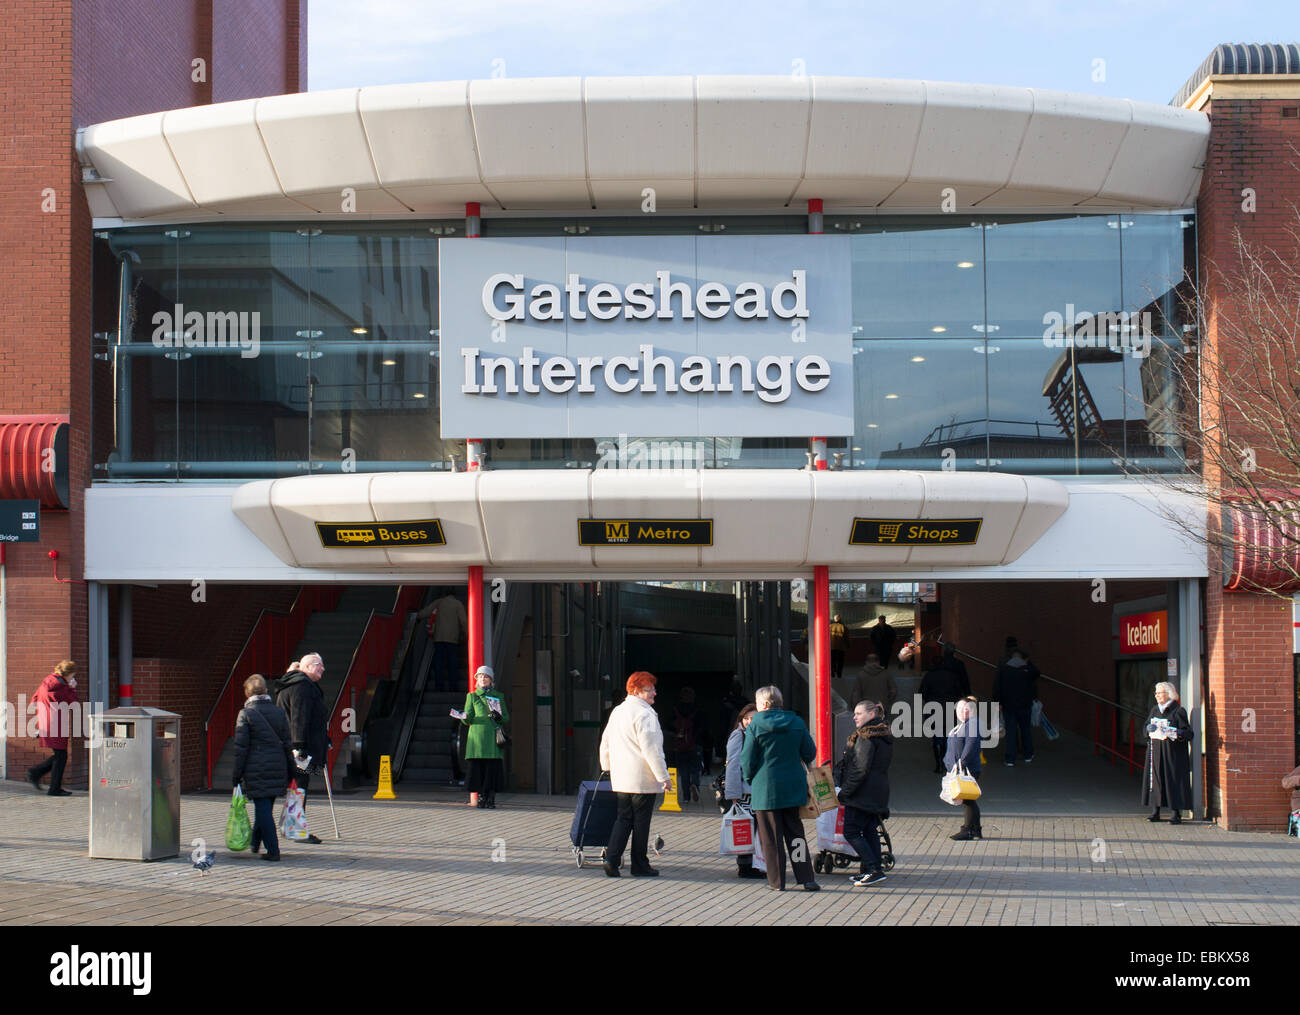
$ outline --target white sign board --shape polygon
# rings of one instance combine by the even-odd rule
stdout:
[[[440,385],[441,428],[443,437],[598,437],[623,433],[649,437],[722,436],[783,437],[853,435],[850,257],[847,237],[794,235],[443,239],[439,241]]]

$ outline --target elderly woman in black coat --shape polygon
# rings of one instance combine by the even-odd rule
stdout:
[[[1178,702],[1178,691],[1172,683],[1160,682],[1155,687],[1155,704],[1149,714],[1145,729],[1149,739],[1143,783],[1142,803],[1153,808],[1149,821],[1159,822],[1161,807],[1172,808],[1171,824],[1181,824],[1181,811],[1191,809],[1190,774],[1191,770],[1190,749],[1192,731],[1186,711]]]
[[[881,845],[877,827],[881,820],[888,816],[889,790],[888,771],[892,758],[894,740],[884,719],[884,710],[881,704],[867,700],[859,702],[854,708],[855,732],[849,736],[846,748],[835,773],[840,787],[839,802],[845,807],[843,834],[860,858],[860,875],[851,882],[858,887],[873,886],[887,879],[882,868]]]
[[[243,784],[244,794],[254,805],[255,818],[252,830],[251,849],[255,855],[263,843],[267,848],[262,860],[280,861],[280,850],[273,817],[274,797],[285,793],[296,771],[288,722],[283,710],[272,702],[263,675],[255,674],[245,680],[243,689],[247,699],[237,718],[235,734],[235,764],[233,772],[233,786]]]

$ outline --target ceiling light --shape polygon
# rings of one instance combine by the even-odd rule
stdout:
[[[416,399],[422,399],[426,397],[424,393],[417,392],[412,396]]]
[[[974,267],[974,262],[968,261],[964,261],[960,262],[957,262],[956,266],[960,269],[968,269]]]
[[[936,325],[930,329],[934,333],[942,333],[947,331],[946,326]]]
[[[925,357],[917,355],[911,358],[911,362],[916,363],[920,363],[925,361]]]
[[[389,366],[396,366],[396,360],[392,359],[386,359],[382,361],[382,365]]]
[[[873,429],[878,428],[878,424],[873,423],[867,424],[868,429]]]
[[[355,327],[351,329],[352,333],[356,335],[364,335],[368,333],[367,329],[363,327]]]
[[[894,400],[900,397],[898,394],[894,393],[884,395],[885,399],[890,400]]]

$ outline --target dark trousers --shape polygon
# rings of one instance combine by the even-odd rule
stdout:
[[[303,809],[305,813],[310,782],[310,772],[302,770],[298,770],[292,775],[296,781],[299,789],[303,791]]]
[[[937,736],[932,738],[932,751],[934,755],[936,767],[941,770],[945,770],[943,761],[946,754],[947,744],[947,740],[946,736]]]
[[[451,691],[456,689],[456,671],[459,655],[457,643],[435,641],[433,667],[435,691]]]
[[[1034,752],[1031,729],[1031,711],[1030,707],[1016,708],[1003,707],[1002,712],[1006,728],[1005,761],[1015,762],[1018,745],[1023,758],[1028,759],[1033,757]]]
[[[980,817],[980,810],[977,802],[973,800],[965,800],[963,803],[964,821],[961,831],[977,832],[981,831]]]
[[[809,855],[810,849],[799,813],[800,807],[791,807],[778,810],[754,810],[756,825],[766,864],[768,884],[775,888],[785,889],[786,856],[788,851],[796,882],[803,884],[814,881],[815,877]]]
[[[879,823],[879,815],[845,804],[843,831],[844,837],[859,856],[861,864],[860,873],[864,874],[874,870],[880,870],[882,862],[881,842],[877,827]]]
[[[831,675],[833,679],[838,679],[842,678],[843,666],[845,652],[842,650],[837,650],[831,649]]]
[[[52,756],[40,764],[30,769],[29,773],[38,779],[50,773],[50,781],[48,789],[48,794],[54,794],[61,790],[61,782],[68,758],[68,749],[53,749]]]
[[[280,852],[273,814],[274,797],[261,797],[251,799],[254,806],[254,819],[250,849],[256,853],[261,845],[265,845],[267,856],[279,856]]]
[[[623,852],[631,836],[630,868],[633,874],[643,873],[651,867],[647,854],[651,818],[657,794],[637,794],[620,792],[615,794],[617,799],[617,814],[606,850],[606,862],[616,868],[621,866]]]

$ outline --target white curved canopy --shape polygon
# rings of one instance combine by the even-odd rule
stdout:
[[[886,471],[866,473],[769,470],[505,470],[461,473],[396,473],[288,478],[247,483],[232,496],[233,512],[271,552],[289,566],[340,570],[397,569],[419,570],[479,565],[521,573],[622,574],[679,571],[778,573],[821,564],[906,569],[938,565],[999,566],[1016,560],[1065,512],[1070,498],[1064,485],[1049,479],[1001,474]],[[710,546],[580,546],[577,521],[591,518],[711,519],[714,537]],[[970,546],[868,546],[848,544],[854,517],[897,519],[982,519],[977,540]],[[387,523],[439,519],[447,545],[394,548],[325,547],[315,523]]]
[[[344,217],[344,187],[353,189],[356,214],[462,217],[466,201],[480,202],[485,210],[641,210],[645,188],[654,188],[657,210],[802,206],[807,199],[822,198],[830,208],[940,211],[942,188],[953,187],[957,209],[1172,209],[1192,206],[1198,191],[1210,125],[1203,113],[1149,103],[1016,87],[860,78],[731,76],[511,79],[442,82],[301,93],[179,109],[95,124],[78,133],[93,215],[128,220],[323,215]]]

